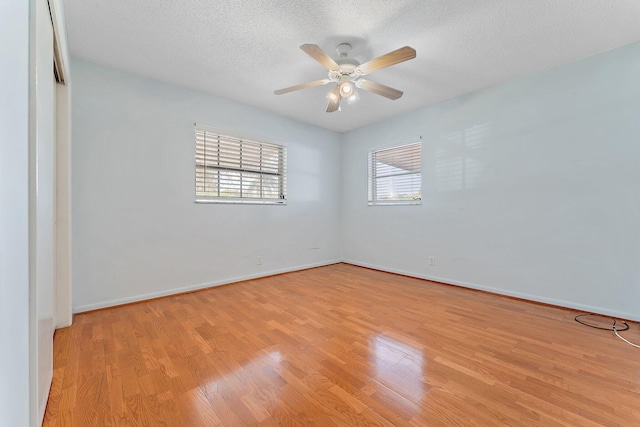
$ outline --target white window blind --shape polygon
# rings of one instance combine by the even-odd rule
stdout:
[[[368,161],[368,197],[369,205],[396,204],[421,204],[421,140],[379,150],[370,151]]]
[[[195,178],[196,202],[286,204],[286,146],[238,138],[208,129],[201,125],[196,125],[195,137],[196,143],[195,163],[196,169]]]

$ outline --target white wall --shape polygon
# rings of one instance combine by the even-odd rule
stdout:
[[[71,77],[69,69],[69,57],[63,0],[49,0],[54,32],[54,38],[56,45],[56,64],[60,83],[56,84],[56,231],[56,281],[55,328],[61,328],[71,325],[72,321],[71,245],[71,112]]]
[[[28,245],[29,233],[28,211],[29,193],[29,31],[29,2],[23,1],[0,2],[0,84],[0,342],[2,346],[0,353],[0,425],[15,426],[29,426],[29,249]]]
[[[72,95],[73,129],[72,236],[73,308],[79,311],[277,272],[334,262],[340,259],[339,237],[340,135],[235,103],[74,59],[71,67],[74,81]],[[286,144],[288,148],[288,206],[194,204],[194,121]],[[264,265],[256,265],[257,255],[264,256]]]
[[[344,256],[349,262],[470,287],[640,320],[640,47],[638,43],[529,77],[465,96],[345,134],[342,148],[343,180],[342,215]],[[367,150],[418,135],[423,136],[423,204],[419,206],[367,206]],[[427,266],[428,256],[436,256],[435,266]]]
[[[32,132],[30,134],[30,204],[29,208],[30,220],[29,237],[30,253],[30,294],[31,314],[30,321],[31,347],[30,351],[31,361],[30,369],[31,379],[32,405],[37,411],[32,417],[34,425],[41,425],[44,415],[53,373],[53,344],[55,301],[56,263],[55,249],[56,245],[55,229],[56,196],[56,127],[55,96],[56,88],[53,53],[54,49],[53,28],[47,0],[35,0],[35,18],[31,18],[35,29],[35,36],[32,40],[31,68],[32,76],[30,92],[30,120]]]
[[[69,73],[66,74],[67,84],[56,84],[56,208],[56,299],[55,328],[69,327],[72,323],[72,293],[71,270],[71,143],[70,139],[71,129],[71,118]]]

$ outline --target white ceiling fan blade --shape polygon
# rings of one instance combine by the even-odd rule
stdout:
[[[403,92],[398,90],[376,82],[362,79],[357,82],[357,87],[382,96],[387,98],[393,100],[400,98],[403,94]]]
[[[340,106],[340,98],[341,100],[340,91],[340,86],[338,83],[327,95],[328,100],[329,98],[329,103],[326,112],[333,112],[338,110]]]
[[[416,57],[416,50],[408,46],[406,46],[401,48],[364,63],[356,68],[362,75],[406,61]]]
[[[274,91],[274,95],[278,95],[298,90],[311,87],[327,84],[328,83],[332,81],[329,79],[321,79],[323,80],[319,80],[302,84],[297,85],[281,89]]]
[[[318,46],[314,44],[304,44],[300,46],[301,51],[302,50],[322,65],[328,70],[333,71],[337,70],[341,67],[330,57]]]

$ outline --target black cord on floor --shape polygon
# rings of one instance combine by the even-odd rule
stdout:
[[[612,322],[612,326],[609,328],[599,326],[588,323],[580,319],[587,316],[594,316],[605,317],[600,315],[594,314],[581,314],[574,317],[575,321],[583,325],[602,330],[608,330],[613,331],[618,338],[630,345],[637,348],[640,348],[640,344],[634,343],[626,339],[619,334],[619,331],[625,331],[629,329],[628,323],[624,321],[620,321],[624,325],[624,329],[617,329],[617,320],[614,318],[610,318]]]
[[[617,322],[615,318],[610,318],[612,322],[612,327],[603,327],[595,325],[585,322],[579,319],[588,316],[600,316],[595,314],[581,314],[576,316],[575,317],[575,321],[586,326],[602,330],[615,331],[622,332],[620,331],[625,331],[629,329],[629,324],[624,321],[620,321],[624,325],[624,329],[617,328]]]

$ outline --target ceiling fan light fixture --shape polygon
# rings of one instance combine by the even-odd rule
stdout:
[[[340,95],[345,98],[348,97],[354,93],[353,86],[350,81],[343,81],[340,85]]]
[[[332,90],[326,96],[326,98],[330,100],[335,102],[340,96],[340,95]]]
[[[347,100],[348,104],[352,104],[358,101],[360,98],[357,92],[358,91],[353,90],[353,92],[349,97],[348,95]]]

